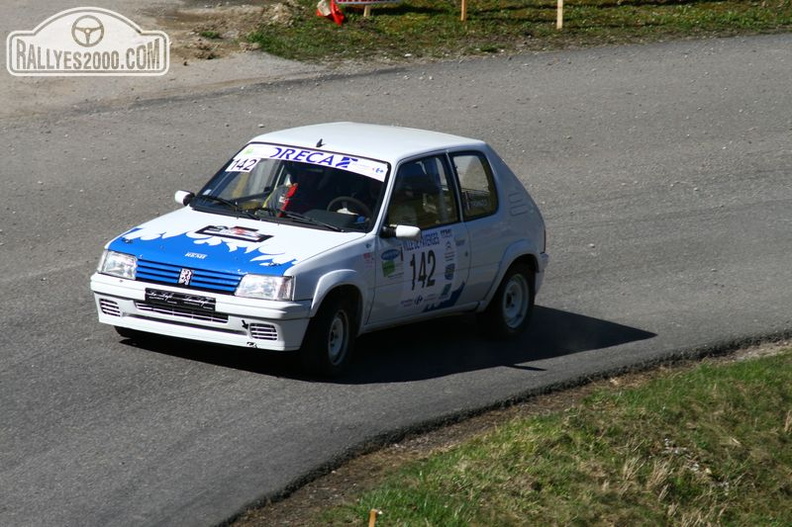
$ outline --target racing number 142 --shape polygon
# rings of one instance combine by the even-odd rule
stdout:
[[[409,263],[412,270],[412,290],[416,289],[416,282],[419,282],[421,288],[432,287],[435,283],[434,275],[436,266],[436,257],[433,250],[420,253],[420,262],[417,262],[416,253],[413,253]]]

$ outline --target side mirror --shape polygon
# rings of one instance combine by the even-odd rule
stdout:
[[[381,232],[381,236],[384,238],[394,238],[405,240],[420,241],[422,233],[421,228],[408,225],[386,225]]]
[[[185,206],[191,202],[195,195],[191,192],[180,190],[175,192],[174,196],[174,200],[178,203]]]

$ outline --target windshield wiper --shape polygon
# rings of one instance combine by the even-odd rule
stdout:
[[[271,217],[275,217],[279,216],[282,211],[277,208],[266,206],[258,207],[251,210],[257,218],[261,218],[258,213],[262,211],[266,213]]]
[[[271,217],[283,217],[300,222],[322,227],[338,232],[342,232],[345,230],[338,226],[297,212],[279,209],[271,207],[263,207],[256,210],[266,211]]]
[[[309,224],[326,228],[339,232],[343,232],[344,229],[336,225],[293,211],[283,210],[279,208],[264,206],[253,209],[254,216],[258,219],[262,217],[257,213],[262,212],[266,213],[269,218],[286,218]]]
[[[288,211],[281,211],[284,216],[288,217],[288,218],[318,226],[324,227],[333,230],[337,232],[341,232],[344,230],[342,228],[336,225],[299,213],[286,210]]]
[[[234,211],[247,217],[253,219],[259,219],[256,215],[251,212],[244,209],[238,204],[236,203],[221,197],[207,194],[197,196],[197,198],[204,199],[208,201],[211,201],[225,205]]]

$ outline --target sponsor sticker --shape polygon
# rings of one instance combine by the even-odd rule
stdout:
[[[341,169],[383,181],[387,173],[388,163],[337,153],[278,145],[257,143],[249,145],[240,152],[238,156],[233,159],[225,170],[232,172],[251,172],[256,165],[259,159],[274,159],[299,162]]]
[[[271,237],[271,236],[263,234],[255,230],[243,227],[208,226],[196,231],[196,233],[235,239],[252,242],[261,242]]]
[[[216,300],[213,298],[195,295],[146,288],[145,293],[145,299],[147,303],[172,307],[175,306],[213,312],[216,307]]]

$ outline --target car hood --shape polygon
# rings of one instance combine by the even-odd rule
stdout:
[[[139,261],[193,269],[202,269],[239,275],[250,273],[273,275],[282,275],[293,265],[365,235],[357,232],[338,232],[298,226],[292,224],[255,220],[201,212],[186,207],[142,224],[119,236],[108,244],[107,249],[134,255]]]

